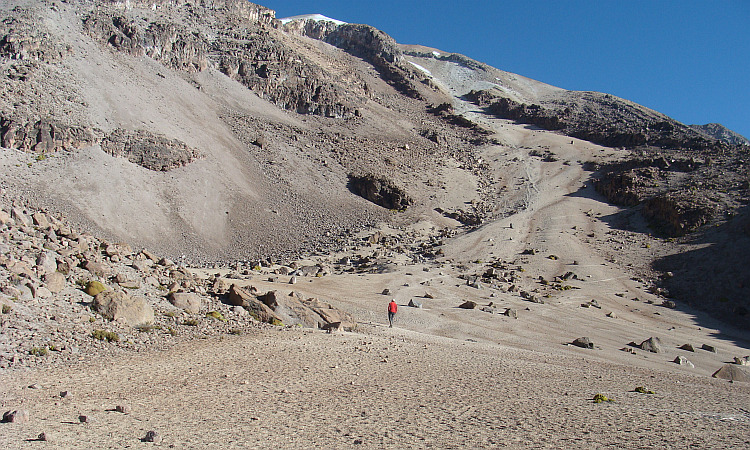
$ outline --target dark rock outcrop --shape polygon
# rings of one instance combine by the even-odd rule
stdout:
[[[353,193],[362,197],[378,205],[388,209],[402,211],[412,204],[413,200],[400,188],[396,186],[393,182],[387,179],[370,174],[362,176],[354,175],[349,175],[349,188]]]
[[[200,157],[199,153],[182,142],[175,139],[169,139],[162,135],[155,134],[142,130],[129,131],[121,129],[117,129],[102,140],[101,145],[103,151],[115,157],[124,157],[133,163],[154,171],[165,171],[186,165]]]

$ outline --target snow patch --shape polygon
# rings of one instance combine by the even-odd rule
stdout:
[[[408,61],[409,63],[419,70],[426,74],[430,76],[432,76],[432,73],[427,69],[422,66],[411,61]]]
[[[441,55],[441,53],[437,51],[432,51],[432,54],[436,57],[440,57]]]
[[[293,21],[302,20],[310,20],[319,21],[332,22],[338,25],[342,25],[347,23],[345,22],[330,18],[320,14],[307,14],[303,15],[297,15],[279,19],[283,25]]]

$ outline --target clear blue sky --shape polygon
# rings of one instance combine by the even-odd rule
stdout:
[[[567,89],[600,91],[626,98],[666,114],[686,124],[720,123],[750,139],[750,1],[692,0],[600,0],[596,1],[570,0],[494,0],[435,0],[431,1],[393,0],[364,1],[348,0],[259,0],[259,4],[276,10],[278,18],[301,14],[318,13],[350,23],[366,23],[386,32],[400,43],[425,45],[449,52],[461,53],[492,66]]]

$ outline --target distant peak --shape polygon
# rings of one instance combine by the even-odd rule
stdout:
[[[302,15],[297,15],[279,19],[283,25],[293,21],[302,20],[308,20],[319,21],[332,22],[338,25],[342,25],[347,23],[345,22],[330,18],[326,16],[319,14],[306,14]]]

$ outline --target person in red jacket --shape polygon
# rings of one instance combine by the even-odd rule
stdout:
[[[388,305],[388,318],[391,329],[393,326],[393,322],[398,309],[398,305],[396,304],[395,299],[392,299],[390,303]]]

